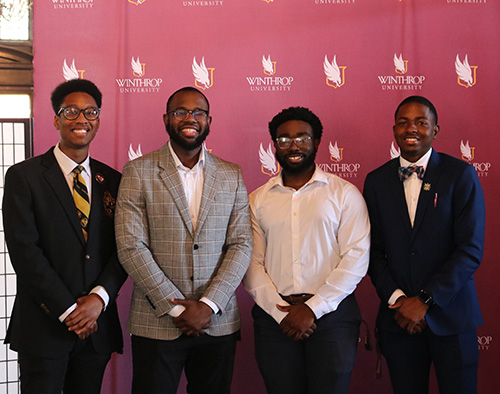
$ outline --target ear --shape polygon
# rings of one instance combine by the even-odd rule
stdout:
[[[60,130],[60,124],[59,126],[60,117],[58,115],[54,115],[54,127],[58,130]]]
[[[321,140],[319,139],[313,139],[313,144],[315,148],[316,152],[318,150]]]
[[[434,133],[433,139],[436,139],[439,134],[440,130],[440,129],[439,125],[435,125],[433,129]]]

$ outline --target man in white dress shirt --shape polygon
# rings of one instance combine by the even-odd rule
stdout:
[[[323,172],[315,163],[315,157],[320,143],[323,127],[317,116],[304,107],[292,107],[279,112],[268,125],[275,146],[277,159],[282,168],[281,174],[273,178],[250,195],[250,207],[254,240],[254,248],[252,261],[244,279],[245,287],[256,303],[252,311],[254,319],[256,357],[268,394],[286,394],[348,393],[350,377],[354,365],[361,317],[353,291],[366,273],[368,268],[370,227],[366,206],[361,194],[354,185],[334,175]]]

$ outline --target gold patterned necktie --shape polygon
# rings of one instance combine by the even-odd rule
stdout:
[[[73,196],[77,210],[78,215],[84,236],[86,242],[88,238],[89,215],[90,213],[90,205],[88,191],[84,180],[81,173],[84,169],[83,166],[79,165],[73,171]]]

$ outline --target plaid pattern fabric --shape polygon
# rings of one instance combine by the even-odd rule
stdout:
[[[116,232],[119,260],[134,282],[128,329],[133,334],[149,338],[168,340],[177,338],[181,334],[167,314],[174,306],[169,300],[174,298],[199,300],[204,295],[219,307],[220,313],[213,316],[207,333],[215,336],[226,335],[236,331],[240,328],[239,313],[234,293],[249,265],[252,253],[253,240],[248,210],[248,196],[239,167],[206,153],[205,177],[197,227],[194,232],[183,187],[167,144],[161,149],[125,164],[116,207]]]
[[[401,181],[405,181],[404,180],[409,178],[413,173],[417,174],[418,178],[422,180],[424,178],[425,170],[422,166],[409,166],[407,167],[399,167],[398,172],[399,177]]]

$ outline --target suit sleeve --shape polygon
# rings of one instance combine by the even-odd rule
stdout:
[[[238,168],[237,185],[232,211],[229,219],[224,248],[222,261],[214,277],[207,288],[203,296],[207,298],[216,304],[222,312],[229,301],[234,294],[249,266],[252,254],[253,244],[253,239],[249,214],[249,203],[247,191],[242,176],[240,167]]]
[[[163,272],[155,260],[150,249],[150,239],[146,203],[143,195],[141,177],[133,162],[128,162],[124,168],[121,182],[118,194],[115,221],[115,229],[119,260],[125,270],[148,301],[157,317],[167,314],[175,305],[170,302],[170,298],[181,299],[185,298],[182,293]]]
[[[483,192],[475,169],[468,164],[459,176],[452,196],[453,232],[453,240],[454,248],[448,259],[423,287],[429,292],[438,306],[445,306],[452,301],[478,268],[482,259],[484,242],[485,224],[485,205]]]
[[[378,184],[371,173],[369,174],[365,181],[363,193],[367,206],[370,220],[371,234],[371,238],[370,255],[368,273],[380,299],[387,304],[390,297],[395,290],[399,288],[390,271],[387,259],[387,255],[384,244],[384,234],[381,219],[381,213],[378,204],[378,194],[376,188]]]
[[[47,259],[41,245],[39,225],[36,220],[35,209],[36,192],[32,189],[24,173],[16,166],[12,166],[6,174],[2,209],[5,235],[11,261],[17,276],[18,286],[22,287],[24,291],[32,297],[38,305],[56,319],[72,305],[76,302],[69,289]]]

